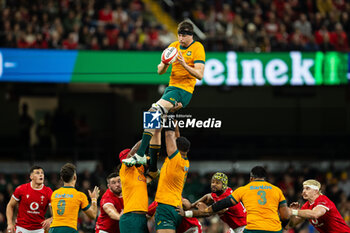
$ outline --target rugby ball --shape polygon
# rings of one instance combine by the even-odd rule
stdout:
[[[176,59],[178,55],[178,50],[174,47],[169,47],[165,49],[162,54],[161,59],[163,63],[167,64],[171,64],[176,61]]]

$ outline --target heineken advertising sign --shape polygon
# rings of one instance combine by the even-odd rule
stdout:
[[[348,62],[348,54],[334,52],[324,53],[320,52],[312,53],[293,52],[279,53],[244,53],[229,52],[225,53],[217,53],[209,54],[206,62],[204,79],[196,85],[205,85],[218,86],[222,85],[233,86],[253,86],[274,85],[278,86],[283,85],[330,85],[347,84]]]
[[[160,60],[161,52],[111,51],[42,50],[20,49],[0,49],[0,82],[41,82],[64,83],[102,83],[125,84],[167,84],[169,80],[170,68],[166,74],[160,76],[155,72]],[[339,85],[348,83],[349,67],[348,53],[329,52],[325,53],[321,52],[308,53],[300,52],[254,53],[234,52],[207,52],[204,77],[202,81],[198,81],[196,85],[222,86],[220,85],[235,86],[292,85]]]

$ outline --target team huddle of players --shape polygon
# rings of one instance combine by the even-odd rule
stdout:
[[[230,232],[241,233],[283,232],[281,220],[288,220],[285,229],[292,228],[306,219],[321,233],[350,233],[350,229],[340,215],[333,202],[320,192],[321,184],[315,180],[308,180],[303,183],[303,198],[308,201],[300,208],[299,203],[293,203],[288,207],[282,191],[277,187],[266,181],[267,174],[264,168],[260,166],[253,167],[250,174],[250,182],[246,185],[233,190],[227,186],[228,179],[226,175],[219,172],[214,174],[211,180],[211,192],[192,204],[181,196],[190,165],[188,158],[190,143],[188,139],[180,136],[179,128],[172,124],[164,124],[170,127],[164,128],[166,152],[167,156],[159,173],[157,166],[157,160],[161,146],[161,129],[145,129],[141,140],[131,149],[125,149],[119,155],[121,166],[119,173],[113,173],[107,177],[108,189],[102,197],[100,203],[100,212],[96,224],[96,233],[148,233],[148,219],[154,220],[157,233],[178,233],[203,232],[197,217],[204,217],[216,214],[230,227]],[[6,213],[8,224],[7,233],[43,233],[47,229],[51,233],[76,233],[78,216],[80,209],[92,220],[98,216],[97,200],[99,196],[99,188],[95,187],[92,193],[89,190],[90,204],[86,195],[75,189],[77,178],[75,165],[68,163],[61,168],[60,175],[65,185],[54,192],[44,185],[44,170],[40,167],[33,167],[30,172],[31,182],[17,187],[7,207]],[[203,78],[205,63],[205,51],[201,43],[193,40],[193,25],[185,21],[178,25],[178,40],[170,45],[180,51],[177,60],[173,63],[169,84],[160,100],[153,104],[149,111],[154,112],[155,116],[160,115],[163,121],[174,121],[168,114],[187,106],[190,102],[196,81]],[[149,205],[147,183],[158,178],[155,201]],[[158,74],[164,74],[170,65],[162,60],[158,66]],[[53,217],[45,219],[45,214],[49,205]],[[15,207],[19,204],[16,222],[13,221]],[[144,155],[149,147],[149,156]]]

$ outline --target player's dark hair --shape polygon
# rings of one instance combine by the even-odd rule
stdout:
[[[176,139],[176,143],[178,150],[182,152],[187,152],[185,153],[189,152],[190,147],[191,145],[190,141],[186,138],[181,136],[182,137],[180,137]]]
[[[261,178],[265,179],[267,177],[267,173],[265,169],[266,168],[264,168],[261,166],[254,166],[256,167],[252,168],[250,175],[251,177],[256,178]]]
[[[30,173],[29,171],[30,174],[33,173],[34,170],[41,169],[44,171],[44,169],[42,167],[34,165],[34,167],[33,165],[30,169]]]
[[[61,169],[60,172],[60,176],[63,181],[67,183],[71,181],[72,180],[75,173],[76,173],[76,169],[75,165],[74,165],[70,163],[66,163]]]
[[[194,29],[192,23],[191,23],[187,21],[182,21],[178,26],[178,33],[180,34],[184,34],[193,35],[193,31]]]
[[[109,183],[110,179],[114,178],[119,176],[120,175],[115,172],[114,172],[110,174],[109,174],[107,178],[107,183]]]

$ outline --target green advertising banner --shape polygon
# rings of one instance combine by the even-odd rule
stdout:
[[[312,53],[293,52],[267,53],[255,54],[257,53],[244,53],[229,52],[225,53],[209,53],[207,57],[204,79],[200,84],[207,85],[249,86],[255,85],[259,86],[266,85],[330,85],[347,84],[348,62],[348,54],[344,53],[331,52],[325,53],[320,52]]]
[[[160,62],[161,52],[135,52],[131,51],[113,52],[107,52],[101,51],[97,52],[85,51],[79,51],[72,76],[71,82],[115,83],[126,84],[167,84],[169,81],[169,75],[166,74],[161,76],[157,74],[157,66]]]
[[[103,83],[126,84],[165,84],[169,83],[170,67],[165,75],[157,75],[157,66],[160,61],[161,51],[150,52],[130,51],[108,51],[46,50],[0,49],[0,81],[7,82],[31,82],[72,83]],[[308,53],[300,52],[256,53],[230,52],[207,52],[204,76],[203,81],[198,81],[197,85],[219,86],[223,85],[232,86],[256,86],[271,85],[275,86],[286,85],[333,85],[348,84],[349,70],[349,53],[327,52],[328,53],[319,52]]]
[[[330,52],[326,53],[320,52],[313,53],[291,52],[269,53],[246,53],[238,52],[216,53],[208,52],[207,54],[205,71],[203,80],[196,85],[221,86],[219,85],[238,86],[289,85],[332,85],[347,84],[348,60],[348,54],[344,53]],[[79,51],[71,82],[95,82],[110,83],[133,84],[167,84],[169,80],[170,68],[167,74],[159,76],[156,72],[160,59],[160,52],[99,52]]]

